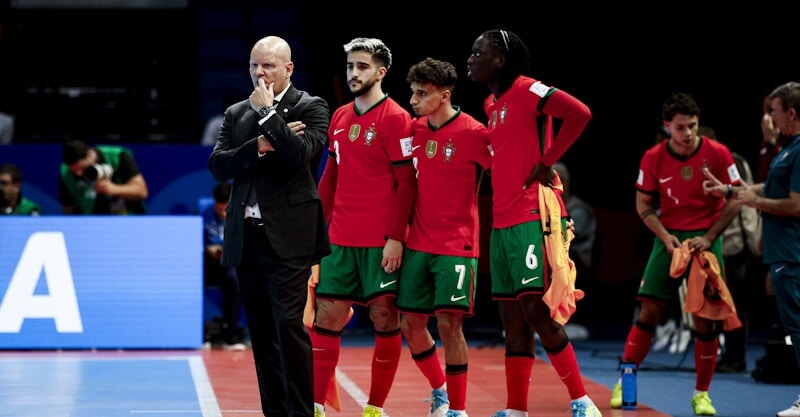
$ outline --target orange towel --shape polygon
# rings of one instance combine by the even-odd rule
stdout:
[[[584,291],[575,288],[576,270],[574,263],[569,257],[569,249],[570,243],[574,236],[571,229],[562,227],[561,216],[561,207],[557,196],[553,189],[564,190],[557,174],[554,179],[555,185],[551,188],[539,184],[539,204],[547,259],[551,272],[551,280],[550,285],[542,298],[551,310],[551,317],[562,325],[566,324],[570,317],[577,309],[576,302],[584,297]]]
[[[742,327],[742,323],[738,318],[733,298],[724,280],[721,275],[721,271],[717,257],[711,251],[703,251],[699,253],[694,253],[688,248],[688,240],[683,242],[680,248],[674,250],[670,268],[670,276],[674,278],[681,278],[689,266],[689,272],[684,310],[697,316],[713,320],[723,320],[723,330],[728,331]]]

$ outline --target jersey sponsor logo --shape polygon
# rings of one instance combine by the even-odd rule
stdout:
[[[734,183],[741,180],[741,178],[740,173],[739,173],[735,163],[733,163],[727,168],[727,172],[731,182]]]
[[[405,137],[400,139],[400,144],[401,150],[403,157],[408,157],[412,155],[413,149],[413,136],[409,136],[411,137]]]
[[[343,131],[345,130],[341,128],[339,129],[335,129],[333,133],[335,135],[337,135]]]
[[[662,184],[663,184],[673,179],[673,176],[669,176],[671,177],[661,178],[659,178],[659,183]]]
[[[466,298],[466,296],[464,295],[459,296],[451,295],[450,300],[452,302],[456,302]]]
[[[537,277],[528,278],[524,278],[521,280],[521,284],[525,285],[538,279],[539,279],[538,275]]]
[[[397,280],[394,280],[386,282],[381,282],[380,284],[380,288],[385,288],[397,282]]]
[[[532,92],[540,97],[545,97],[545,96],[550,89],[551,88],[538,81],[534,83],[533,83],[529,89]]]

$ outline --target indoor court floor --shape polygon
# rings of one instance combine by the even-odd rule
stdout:
[[[252,417],[261,415],[251,351],[231,352],[219,349],[204,351],[200,349],[171,351],[0,351],[0,417]],[[640,404],[636,411],[611,410],[608,406],[611,387],[615,380],[616,348],[622,346],[622,341],[609,343],[576,342],[576,348],[587,389],[606,417],[633,417],[692,416],[689,399],[695,374],[678,368],[667,372],[640,371]],[[757,383],[744,374],[716,376],[711,391],[719,416],[743,417],[774,416],[776,411],[787,407],[800,391],[798,385],[767,385]],[[470,355],[467,412],[473,417],[490,417],[506,403],[502,346],[470,346]],[[362,343],[343,347],[337,372],[343,411],[327,410],[328,417],[360,417],[369,389],[369,360],[373,352],[366,338]],[[384,409],[386,417],[415,417],[427,415],[429,404],[422,401],[430,396],[430,388],[405,349],[397,375]],[[569,402],[565,388],[541,352],[537,352],[537,361],[533,370],[529,400],[531,417],[564,417],[569,415]],[[650,398],[659,407],[651,407],[644,398]],[[669,355],[665,360],[677,361],[676,355]],[[653,352],[653,360],[659,361],[659,352]]]

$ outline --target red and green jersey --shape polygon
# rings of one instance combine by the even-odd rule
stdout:
[[[393,164],[410,161],[412,153],[411,134],[411,118],[408,112],[393,100],[387,97],[365,111],[360,112],[353,102],[338,108],[333,114],[329,127],[329,164],[336,164],[338,169],[329,233],[331,243],[342,246],[359,247],[384,247],[394,212],[393,202],[396,186]]]
[[[531,184],[526,190],[522,187],[539,160],[551,167],[578,137],[591,117],[590,111],[584,104],[565,92],[549,87],[530,77],[518,76],[508,90],[498,97],[490,95],[484,100],[484,109],[488,118],[488,126],[491,144],[494,152],[491,175],[493,192],[493,228],[503,228],[539,219],[538,183]],[[563,119],[557,136],[553,138],[551,117]],[[567,212],[559,195],[563,216]],[[547,113],[542,111],[546,99]]]
[[[668,145],[669,140],[665,140],[647,150],[641,159],[639,171],[635,186],[638,191],[656,196],[660,207],[660,221],[667,230],[685,231],[706,230],[714,224],[721,213],[724,200],[706,195],[703,190],[704,175],[701,170],[706,166],[714,176],[724,183],[740,184],[740,176],[730,151],[724,144],[701,135],[698,147],[691,156],[678,155],[671,150]]]
[[[413,218],[406,243],[408,248],[431,254],[479,258],[479,223],[477,198],[479,174],[491,166],[491,153],[487,128],[469,115],[460,111],[444,125],[437,128],[431,127],[427,116],[415,119],[412,126],[414,150],[413,157],[417,175],[417,195]]]

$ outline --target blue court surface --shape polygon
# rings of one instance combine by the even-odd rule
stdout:
[[[0,351],[0,417],[245,417],[261,415],[250,350],[239,352],[188,350],[133,350],[77,351]],[[598,341],[587,340],[574,343],[583,376],[592,383],[586,386],[606,417],[659,416],[692,417],[691,396],[695,379],[691,346],[685,355],[651,351],[639,371],[637,384],[640,409],[633,411],[613,410],[607,405],[610,391],[617,379],[617,362],[624,340]],[[764,354],[764,345],[752,344],[748,346],[748,372],[737,374],[716,374],[710,392],[719,417],[770,417],[791,404],[800,392],[800,385],[766,384],[755,381],[750,375],[756,359]],[[470,342],[470,395],[467,405],[474,417],[485,417],[505,400],[501,345],[490,346],[481,342]],[[358,417],[364,394],[369,388],[370,338],[344,338],[340,366],[343,402],[348,408],[340,413],[331,410],[328,417]],[[428,388],[405,350],[386,411],[392,417],[412,417],[424,411],[423,397]],[[568,415],[562,408],[564,389],[551,370],[537,365],[533,370],[530,417]],[[537,348],[536,357],[546,360],[546,355]],[[544,404],[540,396],[546,394]]]
[[[150,417],[187,416],[222,417],[201,356],[196,352],[176,353],[152,352],[86,352],[20,353],[0,353],[0,416],[19,417],[67,416],[74,417],[100,417],[145,416]]]

